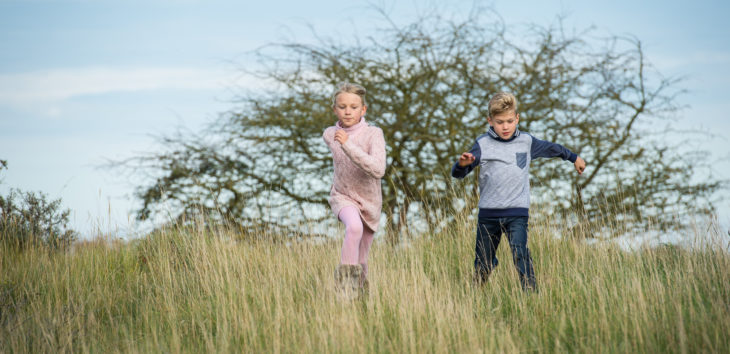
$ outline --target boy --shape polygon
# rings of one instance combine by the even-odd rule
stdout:
[[[496,250],[498,246],[503,232],[507,235],[512,253],[514,263],[519,273],[522,288],[526,291],[537,291],[536,282],[531,258],[527,245],[527,238],[529,211],[529,166],[532,159],[540,157],[558,157],[573,162],[578,173],[582,174],[585,168],[585,161],[566,148],[558,144],[540,140],[518,130],[519,115],[517,111],[518,103],[513,94],[501,92],[493,96],[488,105],[488,115],[487,120],[490,126],[488,132],[478,137],[470,151],[462,153],[452,170],[452,177],[463,178],[477,166],[481,166],[478,177],[480,190],[478,225],[476,238],[475,281],[480,284],[486,281],[493,268],[497,266]]]

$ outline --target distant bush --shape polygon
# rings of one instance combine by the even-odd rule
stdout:
[[[7,196],[0,195],[0,242],[7,245],[15,246],[21,249],[36,245],[43,245],[55,249],[63,249],[76,239],[76,232],[68,227],[70,213],[70,209],[62,209],[61,199],[49,201],[47,195],[41,192],[24,192],[18,189],[11,189]],[[0,159],[0,170],[7,167],[7,162]]]

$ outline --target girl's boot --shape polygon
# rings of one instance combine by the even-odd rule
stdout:
[[[361,295],[365,296],[366,298],[369,294],[369,282],[367,278],[367,264],[361,264],[363,271],[362,276],[360,282],[360,289]]]
[[[362,279],[363,273],[361,265],[340,264],[336,268],[334,273],[335,281],[335,287],[338,297],[344,300],[353,300],[359,297],[360,287]]]

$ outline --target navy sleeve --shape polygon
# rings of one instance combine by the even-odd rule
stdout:
[[[479,164],[481,157],[481,149],[478,143],[476,141],[469,152],[476,158],[473,163],[464,167],[459,166],[458,159],[452,168],[451,175],[455,178],[463,178],[467,175]]]
[[[530,153],[532,159],[543,157],[560,157],[564,160],[568,160],[574,164],[577,158],[577,154],[573,153],[562,145],[538,139],[530,135],[532,139],[531,151]]]

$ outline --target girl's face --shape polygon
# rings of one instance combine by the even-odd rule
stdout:
[[[337,95],[333,110],[337,117],[342,127],[347,128],[359,123],[361,119],[365,114],[368,106],[363,105],[362,99],[358,95],[345,92],[343,92]]]
[[[488,118],[488,122],[494,129],[494,130],[501,138],[506,140],[512,137],[516,130],[517,124],[519,120],[519,115],[513,111],[509,111],[499,114],[495,115],[494,117]]]

